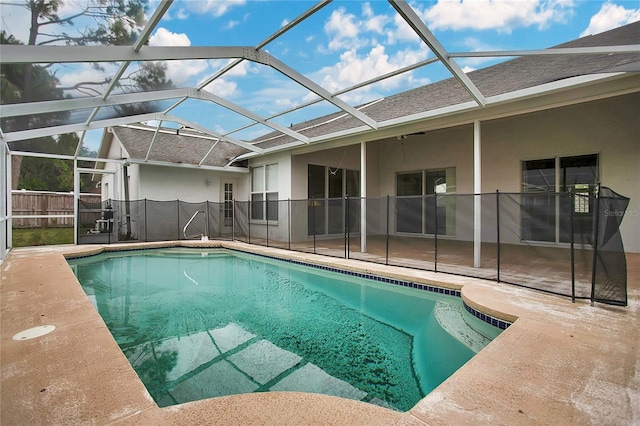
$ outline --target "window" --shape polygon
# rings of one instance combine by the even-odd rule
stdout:
[[[358,198],[360,194],[360,174],[358,170],[351,170],[308,164],[308,198],[314,200],[310,202],[308,217],[308,235],[316,235],[339,234],[345,231],[345,227],[348,220],[349,232],[356,232],[360,226],[360,202]],[[345,197],[353,197],[347,209]],[[344,214],[348,211],[348,219]]]
[[[272,164],[270,165],[260,166],[251,168],[251,220],[263,220],[278,221],[278,164]]]
[[[224,227],[231,227],[233,224],[233,183],[224,183]]]
[[[455,235],[455,217],[456,201],[455,197],[448,197],[447,194],[456,194],[456,168],[452,168],[406,172],[398,172],[396,178],[396,192],[397,196],[396,215],[396,228],[397,232],[424,234]]]
[[[571,242],[570,230],[573,225],[575,242],[588,241],[592,226],[592,217],[595,188],[599,179],[598,168],[598,154],[585,155],[522,161],[522,189],[524,193],[522,204],[522,239],[533,241],[558,242]],[[557,194],[555,193],[573,193],[573,198]]]

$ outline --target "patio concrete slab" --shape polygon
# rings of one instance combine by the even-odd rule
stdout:
[[[152,400],[78,283],[63,257],[62,253],[95,253],[105,248],[68,246],[13,250],[0,268],[0,424],[77,424],[81,423],[168,424],[367,424],[509,424],[640,424],[640,255],[628,255],[629,307],[617,307],[586,303],[494,282],[300,253],[233,242],[168,242],[141,244],[145,247],[191,246],[228,247],[406,279],[460,289],[466,303],[483,312],[515,323],[407,413],[400,413],[367,403],[323,395],[292,392],[268,392],[207,399],[160,409]],[[16,341],[11,337],[20,331],[43,324],[56,325],[54,332],[32,340]]]

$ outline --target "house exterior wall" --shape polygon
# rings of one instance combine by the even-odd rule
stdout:
[[[599,153],[599,176],[602,184],[632,199],[621,227],[626,251],[640,252],[640,156],[640,122],[637,111],[640,111],[640,93],[635,93],[611,98],[504,118],[481,121],[481,193],[491,194],[496,192],[522,192],[522,161]],[[440,169],[456,167],[456,194],[473,194],[473,123],[400,138],[390,138],[367,143],[367,197],[396,196],[396,174],[400,172]],[[292,198],[307,198],[307,164],[325,165],[335,167],[342,162],[341,168],[360,169],[360,144],[294,155],[292,159]],[[473,197],[457,197],[455,216],[455,238],[469,241],[473,240]],[[484,212],[482,217],[483,241],[495,242],[495,214]],[[520,243],[517,234],[502,233],[501,242]],[[492,211],[496,198],[486,197],[483,203],[489,203]],[[367,219],[368,228],[379,226]],[[396,223],[392,208],[390,223]],[[519,220],[519,212],[511,215]]]
[[[292,185],[295,179],[293,178],[291,152],[282,152],[275,154],[261,156],[255,159],[250,160],[249,164],[249,168],[275,164],[278,164],[278,200],[282,200],[278,203],[278,220],[267,222],[263,220],[251,220],[251,237],[274,240],[282,242],[288,241],[290,228],[289,221],[289,204],[288,200],[292,198]],[[244,184],[247,192],[245,198],[237,198],[240,200],[251,200],[251,174],[248,174]]]
[[[122,183],[122,164],[114,163],[105,163],[104,170],[112,173],[102,175],[101,184],[101,192],[102,200],[117,200],[124,199],[124,193]],[[115,135],[114,135],[107,154],[107,158],[114,159],[120,159],[128,157],[128,153],[124,149]]]
[[[518,116],[482,122],[482,192],[491,192],[498,189],[502,192],[521,192],[522,182],[521,161],[590,154],[599,154],[599,172],[601,184],[631,199],[621,227],[625,251],[640,252],[640,116],[640,93],[632,94]]]
[[[181,168],[150,165],[137,165],[140,171],[139,176],[139,187],[138,199],[145,199],[160,201],[178,200],[189,202],[201,202],[206,201],[219,202],[223,201],[222,182],[226,180],[236,181],[238,186],[235,191],[235,198],[239,200],[246,200],[248,196],[244,180],[248,179],[248,173],[227,173],[210,170],[201,170],[189,168]]]

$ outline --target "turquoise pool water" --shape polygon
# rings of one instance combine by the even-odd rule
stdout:
[[[135,370],[160,407],[210,397],[262,391],[298,391],[320,393],[360,400],[406,412],[501,332],[464,311],[460,298],[365,279],[234,251],[178,248],[109,253],[69,261],[81,284]]]

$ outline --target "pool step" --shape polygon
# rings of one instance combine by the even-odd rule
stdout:
[[[444,330],[453,337],[476,353],[478,352],[491,342],[491,340],[472,328],[464,319],[464,308],[460,305],[456,305],[438,301],[435,308],[435,316],[437,321]]]

